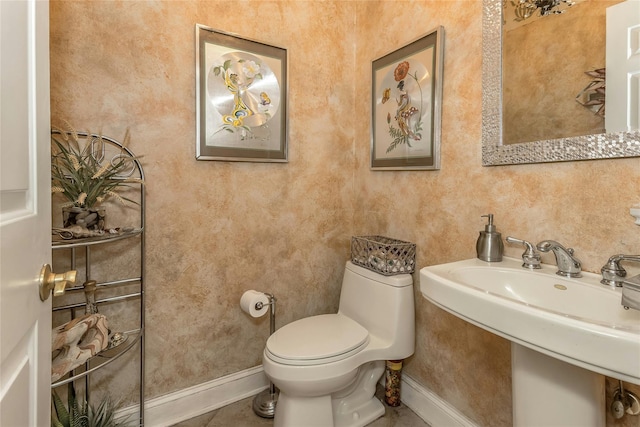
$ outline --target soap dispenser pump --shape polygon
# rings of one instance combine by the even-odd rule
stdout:
[[[477,256],[478,259],[488,262],[501,262],[504,248],[501,233],[497,232],[494,224],[493,223],[493,214],[481,215],[481,217],[488,217],[488,222],[485,226],[485,230],[479,232],[479,236],[476,244]]]

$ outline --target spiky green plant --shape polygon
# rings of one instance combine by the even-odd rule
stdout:
[[[120,421],[115,421],[115,413],[118,405],[113,403],[109,395],[101,401],[97,408],[77,398],[73,385],[69,382],[68,393],[68,407],[65,406],[62,400],[55,391],[52,394],[53,409],[51,427],[127,427],[131,425],[127,419]]]
[[[76,397],[75,389],[70,382],[68,389],[68,409],[64,404],[56,392],[52,392],[52,398],[54,409],[52,412],[52,427],[87,427],[87,410],[86,405],[78,401]]]
[[[137,204],[138,203],[119,194],[117,190],[122,187],[129,187],[128,183],[143,183],[140,179],[122,177],[124,171],[131,167],[131,163],[134,159],[123,150],[115,160],[100,162],[92,154],[90,141],[93,137],[90,132],[86,142],[82,145],[78,133],[67,123],[64,131],[56,129],[51,135],[52,147],[51,173],[52,177],[52,193],[61,193],[67,200],[63,207],[74,206],[88,208],[98,205],[109,198],[113,198],[123,203],[129,202]],[[126,146],[130,138],[128,130],[123,141],[123,146]],[[105,144],[101,136],[96,136],[98,144]]]

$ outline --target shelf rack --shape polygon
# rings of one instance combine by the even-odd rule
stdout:
[[[145,324],[145,296],[144,292],[145,270],[145,197],[144,184],[130,184],[140,186],[139,210],[139,226],[94,237],[65,239],[56,230],[52,230],[52,250],[70,249],[70,269],[75,270],[77,250],[84,249],[85,269],[85,282],[91,279],[91,253],[93,248],[126,239],[139,238],[140,266],[139,275],[123,279],[99,282],[96,286],[96,290],[111,288],[118,286],[138,284],[137,290],[123,295],[113,296],[96,300],[98,306],[110,303],[120,303],[124,301],[139,299],[140,320],[139,328],[124,332],[126,340],[117,346],[103,350],[87,361],[82,369],[78,368],[52,384],[52,389],[84,378],[85,385],[84,389],[86,402],[90,401],[90,374],[110,364],[139,345],[139,426],[144,427],[144,408]],[[101,139],[103,149],[97,153],[91,148],[91,152],[98,161],[113,161],[108,156],[113,153],[125,153],[132,158],[133,168],[126,176],[117,176],[122,179],[133,177],[139,178],[143,183],[145,178],[142,166],[133,153],[119,142],[108,137],[78,132],[78,138],[84,138],[87,145]],[[52,312],[68,311],[73,319],[79,310],[84,313],[86,302],[62,305],[54,307]],[[84,292],[83,286],[75,286],[66,289],[65,293]],[[61,133],[55,130],[51,133]]]

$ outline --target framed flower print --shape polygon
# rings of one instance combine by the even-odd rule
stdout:
[[[444,28],[440,26],[426,35],[372,62],[372,119],[371,142],[371,170],[436,170],[440,168],[440,147]]]

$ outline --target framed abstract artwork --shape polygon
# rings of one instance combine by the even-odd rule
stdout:
[[[371,141],[371,170],[438,170],[440,166],[440,147],[444,28],[440,26],[427,34],[399,49],[387,54],[372,62],[372,118]]]
[[[288,162],[287,121],[287,50],[216,30],[196,23],[196,160],[246,161],[259,162]]]

